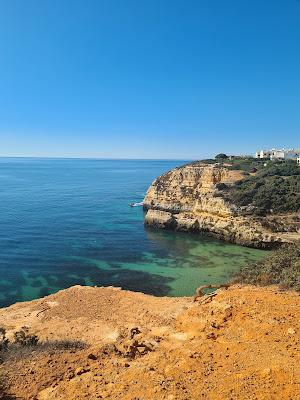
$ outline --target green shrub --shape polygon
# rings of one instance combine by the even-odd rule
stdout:
[[[295,162],[287,162],[278,164],[268,164],[268,166],[258,171],[256,175],[247,177],[235,183],[230,193],[230,199],[236,204],[240,206],[254,206],[254,213],[257,215],[265,215],[271,213],[300,212],[300,169]]]
[[[233,158],[230,162],[231,166],[228,167],[229,170],[238,170],[243,171],[248,173],[256,171],[264,168],[264,164],[266,163],[259,159],[255,159],[252,157],[248,157],[250,158]]]
[[[228,156],[226,154],[222,153],[218,154],[215,156],[216,161],[217,160],[228,159]]]
[[[297,244],[285,245],[276,250],[271,252],[269,256],[262,260],[253,264],[250,264],[242,269],[238,274],[235,281],[258,285],[268,285],[275,284],[279,285],[283,288],[288,288],[300,291],[300,243],[298,242]]]
[[[35,335],[31,335],[29,334],[29,330],[27,327],[23,327],[21,330],[14,333],[14,343],[17,345],[24,346],[22,347],[29,346],[36,346],[38,342],[38,337]]]
[[[292,160],[289,160],[285,162],[274,162],[268,163],[267,167],[266,167],[260,171],[259,175],[262,177],[269,176],[299,176],[300,174],[300,169],[296,162]]]
[[[229,189],[228,188],[228,185],[227,185],[224,183],[221,182],[216,184],[216,189],[218,190],[222,190],[220,191],[225,190]]]

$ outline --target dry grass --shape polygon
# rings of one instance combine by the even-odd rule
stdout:
[[[84,342],[71,340],[66,340],[46,341],[40,342],[36,335],[30,335],[27,328],[25,326],[19,331],[14,334],[14,341],[9,341],[6,336],[6,330],[0,327],[0,363],[3,363],[7,361],[18,361],[26,359],[38,353],[52,353],[58,351],[82,350],[88,346]],[[1,384],[0,386],[0,394],[1,392]]]

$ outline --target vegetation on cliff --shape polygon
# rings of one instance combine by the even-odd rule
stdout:
[[[87,347],[85,343],[81,341],[64,339],[66,340],[44,341],[40,341],[37,335],[30,334],[28,327],[23,327],[14,333],[13,340],[8,339],[5,328],[0,327],[0,364],[8,360],[21,360],[30,357],[34,353],[42,352],[47,353],[51,353],[55,351],[74,351],[83,349]]]
[[[218,162],[218,166],[226,167],[230,170],[238,170],[243,173],[244,179],[235,182],[233,186],[228,186],[224,183],[220,183],[216,186],[218,190],[223,192],[222,196],[231,202],[241,207],[247,207],[244,213],[251,211],[254,215],[261,216],[265,216],[269,214],[294,213],[300,212],[300,169],[294,160],[283,161],[269,161],[248,157],[235,157],[229,160],[225,158],[225,154],[220,154],[215,157],[215,160],[203,160],[204,163],[211,164]]]
[[[296,244],[288,245],[284,245],[277,250],[271,252],[271,254],[266,258],[253,264],[250,264],[242,269],[237,276],[237,281],[244,283],[259,285],[268,285],[275,284],[287,289],[291,289],[300,291],[300,242]]]
[[[250,205],[254,207],[253,212],[257,215],[263,216],[272,213],[300,212],[300,168],[293,162],[287,162],[278,164],[268,164],[265,168],[260,170],[255,174],[235,183],[231,192],[230,197],[233,202],[240,206],[246,206]]]
[[[51,358],[56,354],[64,355],[64,353],[74,353],[77,351],[83,350],[88,347],[84,342],[76,340],[68,340],[40,341],[37,335],[29,333],[28,327],[23,327],[19,330],[14,332],[13,339],[9,339],[5,328],[0,326],[0,367],[12,363],[21,363],[23,364],[27,362],[35,364],[44,357],[48,357],[47,363],[51,362]],[[9,400],[18,399],[13,395],[9,394],[11,387],[8,376],[5,369],[1,367],[0,372],[0,400]],[[33,374],[31,368],[28,373]]]

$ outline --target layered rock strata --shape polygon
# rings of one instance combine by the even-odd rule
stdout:
[[[231,170],[226,167],[215,164],[206,164],[199,162],[174,169],[158,177],[149,188],[143,203],[146,212],[144,225],[159,228],[202,233],[231,242],[247,246],[259,248],[274,248],[284,242],[293,242],[300,239],[300,217],[295,215],[272,215],[272,217],[257,217],[252,214],[251,208],[239,207],[231,202],[222,195],[222,184],[229,186],[238,180],[243,179],[242,172]]]

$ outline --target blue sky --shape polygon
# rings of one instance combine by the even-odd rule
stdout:
[[[0,0],[0,156],[42,156],[193,159],[210,156],[219,152],[236,153],[251,153],[258,147],[299,146],[300,128],[300,0],[181,0]]]

